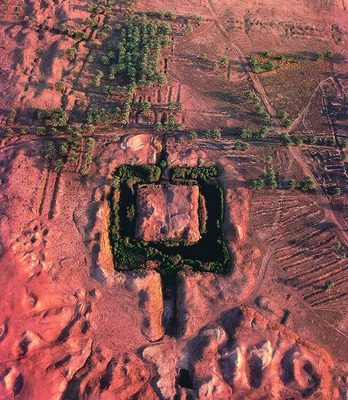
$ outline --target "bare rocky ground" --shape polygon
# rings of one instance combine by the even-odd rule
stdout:
[[[336,147],[314,146],[284,148],[275,137],[285,130],[278,125],[276,113],[285,108],[294,123],[287,130],[297,136],[309,132],[337,140],[347,138],[345,94],[347,89],[347,13],[345,1],[253,2],[221,1],[139,1],[137,11],[169,9],[179,14],[203,16],[203,20],[189,36],[178,37],[166,61],[170,76],[169,84],[136,94],[151,99],[154,108],[150,116],[134,116],[130,128],[102,127],[95,132],[96,144],[88,177],[82,177],[71,167],[55,173],[43,159],[45,139],[32,135],[2,138],[0,146],[0,270],[0,399],[285,399],[296,398],[347,399],[348,307],[347,261],[334,246],[338,241],[347,248],[347,166],[341,156],[347,151]],[[114,272],[108,234],[109,212],[107,202],[111,174],[118,165],[156,163],[162,148],[162,139],[150,126],[161,119],[170,100],[184,103],[179,117],[188,130],[222,128],[223,139],[187,141],[186,132],[168,134],[166,144],[169,166],[219,165],[222,169],[221,181],[226,197],[225,235],[233,260],[230,275],[179,273],[175,288],[162,288],[160,275],[156,271]],[[50,1],[44,2],[26,1],[17,19],[14,3],[0,5],[0,39],[6,39],[0,50],[0,120],[3,127],[12,108],[19,110],[15,126],[33,126],[32,109],[62,106],[73,113],[88,103],[102,106],[111,101],[101,90],[91,87],[94,66],[86,62],[88,55],[99,57],[95,36],[84,42],[59,33],[55,28],[64,22],[76,30],[88,15],[85,2]],[[242,63],[251,52],[271,50],[294,55],[301,67],[255,76]],[[269,139],[252,141],[248,152],[235,151],[236,134],[241,128],[258,129],[262,121],[253,104],[243,96],[247,89],[258,94],[274,121]],[[284,187],[276,190],[251,191],[249,182],[265,172],[269,155]],[[284,190],[286,180],[301,180],[307,173],[315,179],[316,189],[311,193]],[[341,197],[327,197],[326,187],[334,183],[343,188]],[[74,45],[79,53],[76,63],[68,63],[64,51]],[[335,58],[315,61],[315,52],[323,52],[333,49]],[[230,59],[228,66],[213,71],[212,64],[225,55]],[[63,94],[54,89],[54,83],[64,79]],[[120,19],[120,4],[116,1],[114,23]],[[118,143],[109,140],[113,133],[121,135]],[[331,280],[336,284],[328,291],[324,285]]]

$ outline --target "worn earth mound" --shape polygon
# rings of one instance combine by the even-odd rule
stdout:
[[[137,202],[137,211],[136,236],[140,239],[147,241],[180,240],[186,240],[190,242],[195,242],[199,240],[200,236],[199,229],[198,208],[199,190],[198,186],[171,185],[167,184],[165,185],[141,185],[138,187]]]

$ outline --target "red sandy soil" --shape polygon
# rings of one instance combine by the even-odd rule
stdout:
[[[276,137],[285,130],[276,114],[284,108],[294,121],[287,130],[295,135],[311,133],[340,140],[347,137],[346,117],[347,73],[347,11],[345,1],[300,0],[296,2],[215,0],[174,1],[144,0],[138,2],[136,11],[170,10],[184,16],[201,15],[203,19],[190,36],[175,36],[175,46],[165,54],[169,84],[137,92],[136,97],[152,101],[151,116],[133,116],[128,129],[101,125],[93,135],[96,141],[89,175],[81,178],[77,168],[67,167],[56,173],[44,159],[45,139],[31,134],[1,138],[0,149],[0,399],[171,399],[218,399],[297,398],[347,399],[348,307],[347,262],[342,253],[348,246],[347,197],[346,150],[320,146],[282,147]],[[221,128],[224,136],[218,140],[188,140],[186,131],[165,135],[169,166],[219,165],[226,199],[224,229],[226,242],[233,258],[231,271],[227,276],[182,271],[172,287],[164,287],[156,271],[114,272],[108,232],[110,179],[115,168],[121,164],[155,164],[161,154],[163,141],[160,133],[154,133],[150,126],[168,114],[168,102],[182,102],[183,110],[177,114],[177,122],[184,122],[187,130]],[[56,31],[64,23],[76,31],[90,14],[86,9],[87,1],[28,1],[16,19],[14,3],[0,5],[0,40],[7,40],[0,48],[0,127],[2,132],[12,107],[19,112],[12,128],[35,126],[32,109],[63,106],[77,122],[79,113],[89,105],[114,107],[120,101],[92,85],[93,74],[100,63],[86,63],[89,54],[98,61],[102,52],[95,34],[80,42]],[[255,76],[245,62],[252,52],[271,50],[291,55],[301,63],[299,68]],[[257,130],[264,122],[245,95],[245,90],[252,90],[272,117],[269,139],[252,141],[249,151],[235,151],[236,135],[242,127]],[[269,155],[281,186],[277,190],[250,190],[250,182],[266,173]],[[284,189],[290,178],[300,182],[306,174],[312,176],[316,187],[312,193]],[[334,183],[343,188],[342,196],[330,198],[325,189]],[[315,53],[331,49],[336,55],[330,60],[315,61]],[[64,52],[72,45],[78,49],[77,60],[69,64]],[[112,23],[123,20],[122,10],[116,2],[110,17]],[[180,369],[187,369],[191,382],[184,384],[178,379]],[[229,58],[228,66],[211,67],[224,56]],[[61,79],[65,85],[62,94],[53,85]],[[172,22],[175,33],[183,29],[181,22]],[[117,132],[121,138],[116,144],[110,137]],[[100,15],[100,27],[111,21]],[[324,285],[331,279],[335,285],[329,289]]]

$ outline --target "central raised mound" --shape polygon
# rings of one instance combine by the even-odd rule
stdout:
[[[199,186],[174,185],[168,184],[164,185],[156,184],[139,185],[137,193],[137,208],[136,231],[136,237],[142,240],[147,241],[184,240],[190,242],[196,242],[200,239],[198,209],[199,199]]]

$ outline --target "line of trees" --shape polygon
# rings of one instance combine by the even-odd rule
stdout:
[[[120,39],[117,49],[118,51],[118,59],[116,65],[110,72],[113,76],[116,70],[120,73],[124,74],[129,84],[135,84],[136,86],[149,85],[156,83],[162,84],[166,82],[166,76],[160,72],[160,65],[162,58],[162,50],[167,46],[171,44],[170,36],[172,30],[170,25],[166,23],[160,23],[153,21],[149,22],[145,15],[140,19],[134,15],[125,21],[125,27],[121,30]]]

